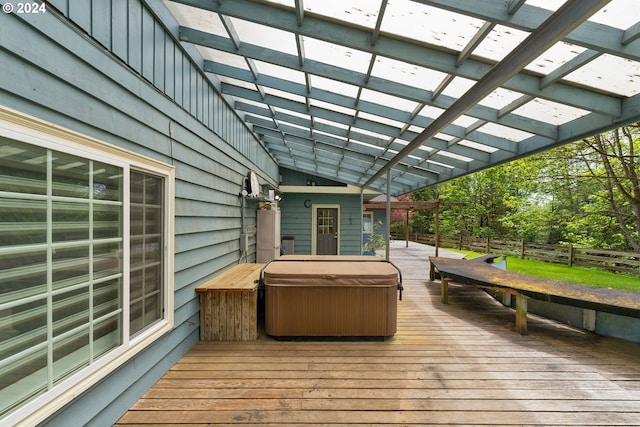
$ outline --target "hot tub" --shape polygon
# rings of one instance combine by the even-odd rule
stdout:
[[[389,337],[396,333],[398,292],[401,288],[401,276],[397,268],[384,260],[361,256],[346,257],[336,256],[294,256],[282,256],[268,264],[261,273],[265,294],[265,326],[267,334],[277,337]]]

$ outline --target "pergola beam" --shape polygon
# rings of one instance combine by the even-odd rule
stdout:
[[[297,65],[298,57],[244,43],[239,54],[253,58],[269,59],[273,64],[310,74],[316,75],[356,86],[360,85],[367,78],[366,74],[309,60],[301,68]],[[452,97],[441,95],[434,99],[432,92],[377,77],[369,77],[366,87],[370,89],[418,103],[423,103],[441,109],[449,109],[457,99]],[[557,137],[555,126],[540,121],[515,115],[505,115],[498,118],[496,109],[480,105],[476,105],[468,110],[467,115],[484,120],[493,121],[504,126],[521,130],[526,132],[542,134],[551,138]],[[231,67],[220,65],[206,60],[204,65],[205,71],[222,74],[229,73],[229,76],[247,81],[242,72],[232,73]],[[620,100],[616,99],[614,109],[603,108],[609,103],[605,100],[603,104],[595,110],[604,114],[616,116],[620,114]],[[204,33],[209,41],[217,40],[225,45],[198,43],[204,45],[232,53],[225,39],[217,36],[208,36]],[[291,84],[286,88],[278,88],[282,90],[292,91],[302,96],[307,96],[295,90],[295,86]],[[271,81],[260,83],[265,86],[276,83],[271,79],[261,76],[265,80]],[[580,99],[580,93],[575,93],[574,104]],[[530,82],[537,87],[540,83],[540,79]],[[355,105],[354,98],[350,98],[352,109]]]
[[[346,108],[354,108],[355,102],[354,98],[315,88],[308,90],[307,86],[264,74],[258,77],[257,83],[262,87],[269,87],[297,95],[307,97]],[[372,102],[359,100],[357,106],[360,111],[406,123],[406,128],[411,125],[418,127],[427,127],[432,122],[427,117]],[[514,127],[526,132],[541,134],[551,138],[557,137],[557,128],[542,122],[513,115],[495,122],[504,126]],[[469,140],[495,148],[509,151],[513,144],[510,140],[486,133],[479,132],[465,137]],[[210,61],[205,61],[205,71],[249,82],[250,74],[244,70],[224,65],[216,64]],[[488,122],[491,116],[501,118],[507,114],[500,114],[500,111],[488,107],[476,106],[468,115]],[[452,125],[443,130],[443,133],[458,137],[463,133],[464,127]],[[447,103],[437,104],[443,108],[446,108],[455,102],[454,98],[444,97]],[[405,135],[406,129],[400,132],[400,138],[407,139]],[[394,86],[395,82],[389,82],[390,86]],[[226,84],[227,88],[233,86]]]
[[[510,13],[509,9],[505,7],[505,0],[484,0],[480,1],[458,0],[414,0],[420,3],[457,13],[474,17],[478,19],[491,21],[497,24],[528,32],[533,31],[551,16],[553,12],[540,7],[523,4],[516,13]],[[564,36],[562,40],[571,44],[636,61],[640,58],[640,44],[624,44],[625,35],[628,31],[630,40],[633,33],[632,27],[625,31],[598,23],[589,21],[585,21]]]
[[[450,109],[446,110],[426,129],[400,152],[388,164],[375,174],[364,184],[366,188],[382,176],[385,172],[421,146],[425,141],[430,139],[445,127],[467,111],[470,107],[478,102],[518,72],[552,45],[562,38],[599,9],[608,3],[608,0],[568,0],[561,8],[544,22],[488,73],[463,95],[456,102]]]
[[[268,26],[282,30],[315,38],[366,52],[399,60],[407,63],[474,80],[478,80],[492,68],[491,64],[468,59],[460,66],[456,68],[457,55],[406,40],[397,40],[381,35],[374,47],[368,42],[369,34],[362,29],[349,27],[314,17],[306,17],[302,27],[298,27],[295,18],[291,12],[274,8],[245,0],[236,0],[219,5],[203,0],[182,0],[178,2]],[[569,105],[574,105],[577,97],[597,109],[609,109],[605,113],[612,115],[619,113],[619,104],[615,98],[564,85],[557,85],[554,90],[540,91],[537,84],[531,81],[540,78],[527,73],[519,73],[518,78],[503,82],[505,88],[538,97]],[[203,32],[197,37],[194,29],[180,27],[180,40],[207,45],[207,35],[215,35]],[[486,2],[470,2],[466,3],[477,3],[482,8]],[[264,60],[269,61],[269,55],[263,55]],[[594,98],[592,102],[587,101],[590,97]]]
[[[367,145],[358,145],[358,151],[372,155],[376,157],[391,156],[386,150],[399,151],[406,146],[397,143],[387,146],[380,145],[377,138],[351,130],[334,127],[330,125],[318,123],[312,124],[303,118],[295,117],[279,123],[278,130],[310,140],[320,140],[347,148],[354,143],[350,140],[359,140]],[[449,146],[447,141],[434,138],[431,143],[435,150],[444,150],[464,157],[468,157],[479,163],[488,164],[491,154],[460,145]],[[270,119],[262,114],[255,116],[251,115],[254,111],[263,109],[252,105],[236,103],[238,110],[247,113],[247,121],[255,125],[270,128]],[[469,163],[464,161],[431,153],[428,158],[449,165],[453,168],[458,168],[464,171],[468,170]],[[331,138],[326,135],[313,133],[313,129],[343,137],[344,139]],[[287,124],[296,119],[300,125],[296,126]],[[419,160],[404,160],[414,162],[418,166]],[[279,118],[284,113],[278,113]],[[337,141],[344,141],[340,145]]]
[[[354,120],[350,115],[312,106],[306,113],[311,116],[324,118],[325,120],[348,126],[355,124],[359,128],[388,137],[398,137],[399,129],[394,127],[358,118]],[[351,130],[346,130],[334,127],[331,131],[346,138],[350,138],[385,149],[401,150],[406,146],[398,143],[394,146],[388,146],[386,139]],[[462,156],[483,161],[488,159],[488,152],[461,145],[450,146],[446,143],[442,144],[435,140],[430,143],[431,147],[443,149]],[[265,99],[270,105],[293,111],[304,113],[302,104],[298,102],[275,97],[271,95],[266,95]],[[256,101],[261,101],[256,92],[234,86],[230,88],[223,84],[223,91],[239,98]],[[264,109],[248,104],[244,111],[252,111],[264,117],[272,117]],[[289,120],[301,123],[304,119],[293,116],[287,116]],[[417,136],[415,132],[406,131],[408,135]],[[285,117],[285,113],[280,112],[279,116]],[[239,107],[246,104],[235,103]],[[308,120],[304,125],[310,124]],[[301,129],[296,133],[305,131]],[[465,130],[461,131],[466,134]]]

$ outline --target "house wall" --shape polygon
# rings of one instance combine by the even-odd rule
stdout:
[[[0,105],[10,108],[74,131],[175,166],[175,326],[173,330],[52,416],[47,425],[111,425],[198,340],[199,301],[193,288],[240,259],[239,237],[243,215],[246,224],[255,224],[256,202],[248,201],[243,214],[239,197],[244,177],[250,168],[257,172],[261,182],[277,186],[278,166],[246,127],[197,65],[198,51],[176,41],[177,26],[161,1],[122,0],[85,2],[53,0],[46,4],[47,12],[38,14],[0,14]],[[255,242],[252,238],[247,260],[255,260]],[[167,29],[159,21],[169,22]]]
[[[291,170],[286,168],[280,168],[281,183],[282,185],[291,186],[302,186],[309,185],[327,187],[325,186],[340,187],[347,187],[347,185],[331,180],[304,172]]]
[[[314,192],[312,193],[285,193],[280,203],[281,215],[281,235],[286,236],[291,236],[295,237],[295,254],[312,254],[312,217],[313,205],[324,204],[335,204],[340,205],[340,255],[361,255],[362,227],[360,194],[335,194]],[[328,186],[326,191],[330,191]]]

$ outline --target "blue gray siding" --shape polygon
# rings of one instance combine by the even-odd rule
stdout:
[[[307,194],[297,193],[285,193],[280,204],[281,214],[281,232],[283,236],[289,235],[295,237],[295,254],[312,254],[312,209],[305,206],[307,200],[307,205],[316,204],[340,204],[340,255],[357,255],[361,253],[362,231],[360,194],[325,194],[311,193]]]
[[[282,179],[281,185],[294,186],[300,186],[311,185],[311,183],[316,186],[346,187],[348,185],[325,178],[309,174],[309,173],[297,171],[285,168],[280,168],[280,172]]]
[[[160,14],[167,23],[170,17],[161,1],[120,0],[82,1],[53,0],[47,4],[48,12],[36,15],[0,14],[0,104],[117,146],[172,164],[176,167],[175,232],[175,329],[51,418],[50,425],[110,425],[125,411],[183,354],[198,340],[199,304],[194,288],[240,258],[239,240],[242,213],[239,195],[243,178],[249,169],[255,170],[263,183],[277,184],[278,172],[277,164],[216,90],[215,86],[199,68],[195,49],[181,46],[172,33],[176,28],[164,28],[155,17]],[[245,210],[246,223],[255,223],[255,207],[250,202]],[[248,260],[254,260],[253,245]]]

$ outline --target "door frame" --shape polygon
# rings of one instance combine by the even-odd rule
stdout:
[[[311,254],[316,256],[317,252],[317,215],[318,209],[329,208],[337,210],[337,216],[336,220],[337,234],[336,250],[338,255],[340,254],[341,228],[341,223],[340,219],[341,215],[341,208],[340,204],[312,204],[311,208],[312,210],[312,229]]]

